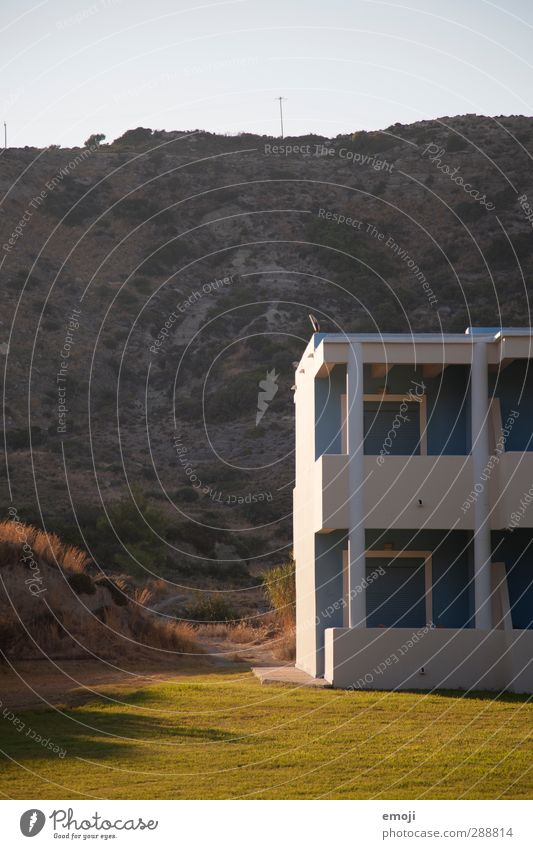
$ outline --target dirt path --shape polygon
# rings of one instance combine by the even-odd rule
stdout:
[[[243,664],[249,667],[283,665],[272,656],[276,646],[276,639],[260,644],[235,643],[225,639],[198,632],[198,644],[203,653],[196,658],[171,656],[154,663],[153,659],[145,662],[140,657],[133,667],[131,660],[127,666],[123,661],[116,661],[114,665],[109,662],[81,659],[12,661],[13,669],[6,666],[0,667],[0,709],[6,707],[14,710],[37,709],[55,705],[73,706],[97,699],[109,699],[118,698],[117,689],[136,689],[196,674],[203,675],[229,668],[242,669]]]
[[[54,705],[75,705],[101,698],[108,698],[118,687],[136,689],[178,678],[191,673],[193,667],[198,672],[207,671],[210,665],[201,659],[194,667],[175,660],[172,665],[168,663],[154,664],[139,671],[117,667],[113,668],[101,661],[91,660],[69,660],[58,660],[55,665],[48,660],[15,662],[14,671],[4,668],[0,672],[0,706],[15,709],[36,709]]]
[[[249,642],[235,642],[225,637],[212,636],[206,631],[199,631],[198,642],[208,658],[216,664],[225,666],[245,663],[251,666],[268,666],[283,665],[282,661],[276,660],[275,654],[280,638],[273,638],[262,641],[256,640]]]

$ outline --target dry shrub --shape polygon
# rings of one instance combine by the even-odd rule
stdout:
[[[295,603],[296,599],[295,580],[295,563],[291,557],[287,563],[273,568],[263,574],[263,586],[268,601],[275,613],[278,624],[285,630],[293,628],[295,623]]]
[[[176,595],[176,588],[172,583],[161,578],[153,579],[148,581],[148,587],[152,595],[154,601],[159,601],[169,596]]]
[[[208,638],[224,640],[231,643],[244,644],[256,644],[263,641],[267,635],[267,629],[262,625],[254,626],[245,620],[235,623],[211,623],[196,625],[195,632],[200,633]]]
[[[0,545],[14,545],[19,552],[26,543],[30,547],[35,560],[43,560],[51,565],[55,565],[71,572],[83,572],[90,560],[88,554],[77,547],[63,543],[56,534],[45,532],[31,525],[21,524],[7,520],[0,523]],[[0,563],[5,566],[2,554],[0,554]]]
[[[140,650],[161,650],[178,653],[198,653],[193,628],[185,623],[162,620],[145,608],[151,597],[150,589],[139,589],[132,592],[126,578],[110,579],[103,575],[93,579],[84,569],[88,559],[86,553],[64,544],[54,534],[46,534],[30,526],[15,525],[11,522],[0,523],[0,561],[2,568],[0,583],[0,645],[7,658],[37,658],[45,656],[67,658],[95,656],[105,658],[137,657]],[[33,558],[24,563],[22,556],[25,542],[31,547]],[[37,592],[29,591],[28,576],[37,588]]]
[[[90,561],[88,554],[74,546],[64,546],[62,555],[61,564],[62,568],[74,573],[83,572]]]
[[[107,589],[116,605],[121,606],[126,606],[128,603],[128,586],[126,581],[122,578],[110,578],[104,575],[100,575],[95,582],[98,587],[103,587]]]
[[[251,644],[256,643],[261,639],[262,629],[252,627],[251,625],[244,621],[243,621],[229,628],[228,639],[232,642],[242,644]]]
[[[219,593],[204,594],[200,593],[196,593],[193,603],[189,607],[187,613],[187,617],[199,624],[211,622],[219,623],[223,623],[231,621],[235,621],[239,618],[236,613],[229,604],[225,596]]]
[[[141,588],[135,588],[133,592],[133,598],[136,603],[142,606],[148,606],[148,604],[152,602],[153,598],[153,593],[150,588],[146,587]]]
[[[276,641],[273,653],[277,659],[287,661],[294,661],[296,656],[296,635],[294,626],[291,628],[287,627],[282,632],[278,640]]]
[[[183,622],[163,621],[159,619],[154,619],[152,623],[154,627],[151,633],[151,638],[150,645],[156,648],[162,648],[179,653],[190,654],[200,654],[201,650],[198,645],[195,630],[189,623]]]
[[[196,627],[196,630],[209,638],[217,639],[227,639],[231,628],[230,623],[208,623],[206,624],[202,624]]]
[[[65,547],[57,535],[52,533],[46,533],[35,528],[31,528],[32,536],[28,541],[34,553],[34,557],[43,559],[51,564],[55,563],[61,566],[62,558],[62,551]]]

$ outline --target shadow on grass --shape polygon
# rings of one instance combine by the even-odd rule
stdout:
[[[52,751],[54,746],[66,752],[66,758],[81,757],[93,759],[114,757],[135,749],[142,754],[142,746],[150,747],[172,745],[182,741],[210,743],[231,742],[236,739],[236,735],[217,728],[204,728],[180,724],[170,718],[162,718],[153,714],[125,713],[119,709],[105,707],[101,710],[72,709],[61,714],[51,711],[27,712],[23,714],[24,727],[19,731],[14,724],[5,720],[0,726],[0,750],[16,761],[40,759],[61,761],[56,752]]]
[[[521,694],[504,691],[505,692],[489,691],[470,691],[438,689],[434,690],[406,689],[392,691],[397,694],[424,695],[428,695],[456,699],[470,700],[507,702],[512,703],[525,703],[533,700],[533,695],[527,694]],[[382,691],[373,691],[376,692],[384,692]]]

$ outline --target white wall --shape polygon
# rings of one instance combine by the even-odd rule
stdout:
[[[440,689],[507,690],[515,692],[533,692],[533,631],[509,631],[469,629],[432,629],[423,633],[424,629],[351,629],[331,628],[325,632],[325,679],[335,687],[343,688],[384,690],[399,689]],[[422,636],[411,646],[407,645],[415,633]],[[419,674],[422,667],[425,674]]]

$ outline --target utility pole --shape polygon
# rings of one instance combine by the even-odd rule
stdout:
[[[7,124],[8,123],[4,122],[4,148],[6,151],[7,147]]]
[[[285,98],[280,96],[280,97],[274,99],[279,100],[280,112],[281,136],[282,140],[284,138],[283,117],[282,101],[287,99]]]

